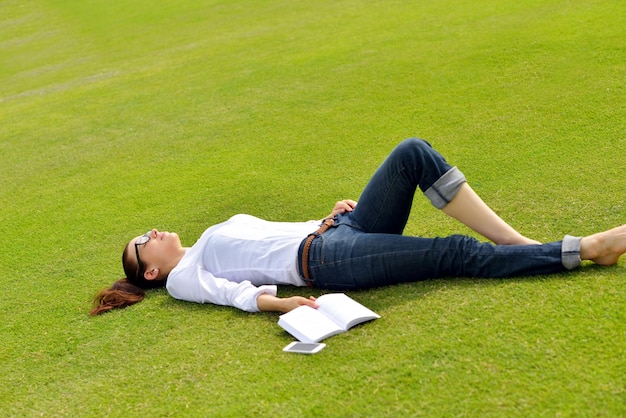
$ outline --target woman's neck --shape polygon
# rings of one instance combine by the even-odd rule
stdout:
[[[162,268],[161,273],[164,277],[165,278],[170,274],[173,269],[177,266],[185,255],[187,251],[190,248],[186,247],[181,247],[176,256],[172,257],[169,263]]]

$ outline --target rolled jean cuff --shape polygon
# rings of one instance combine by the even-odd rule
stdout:
[[[562,263],[565,268],[569,270],[575,269],[581,265],[580,248],[581,238],[567,235],[563,238],[561,251],[562,257]]]
[[[455,197],[463,183],[465,183],[466,179],[462,172],[455,166],[442,175],[433,185],[424,192],[425,195],[437,209],[442,209]]]

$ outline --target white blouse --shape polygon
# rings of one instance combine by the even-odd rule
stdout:
[[[256,300],[259,295],[265,293],[276,296],[276,284],[307,286],[298,273],[297,262],[297,254],[300,243],[309,234],[318,229],[321,221],[314,221],[293,223],[283,222],[271,222],[248,215],[239,214],[222,223],[213,226],[206,230],[197,242],[188,250],[179,263],[169,274],[166,287],[171,296],[177,299],[200,303],[210,303],[235,307],[250,312],[258,312],[258,308]]]

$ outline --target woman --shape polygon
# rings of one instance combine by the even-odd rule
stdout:
[[[301,305],[317,306],[314,298],[294,297],[276,298],[276,285],[281,284],[338,290],[361,289],[439,277],[465,276],[474,277],[506,277],[554,273],[577,268],[584,259],[603,265],[616,264],[620,256],[626,252],[626,225],[583,238],[565,236],[562,241],[541,244],[522,235],[497,216],[468,185],[462,173],[451,165],[425,141],[413,138],[400,143],[377,170],[362,193],[359,204],[351,199],[337,202],[331,214],[322,221],[295,223],[269,222],[247,215],[237,215],[222,223],[208,228],[192,248],[183,247],[177,234],[154,229],[130,241],[123,252],[123,264],[126,277],[98,294],[92,315],[133,304],[143,299],[145,289],[165,286],[174,298],[194,302],[233,306],[246,311],[272,311],[287,312]],[[485,243],[466,236],[455,235],[443,238],[421,238],[402,235],[417,186],[433,205],[494,243]]]

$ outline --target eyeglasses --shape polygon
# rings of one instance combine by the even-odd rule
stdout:
[[[148,231],[147,233],[136,239],[135,243],[134,244],[136,253],[137,263],[137,268],[136,277],[141,277],[141,274],[145,268],[143,263],[140,258],[138,250],[139,245],[144,245],[150,241],[150,235],[152,231]]]

